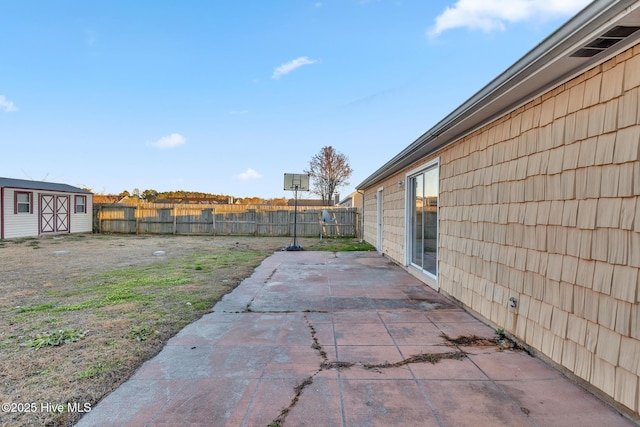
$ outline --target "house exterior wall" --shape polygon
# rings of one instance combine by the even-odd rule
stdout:
[[[640,49],[637,45],[431,155],[440,159],[438,271],[438,287],[494,325],[506,331],[638,415],[640,407],[640,152]],[[394,184],[418,163],[365,191],[365,240],[375,242],[375,193],[379,185],[385,187],[383,253],[405,266],[405,191]],[[512,297],[518,302],[515,308],[509,304]]]
[[[341,202],[337,203],[336,206],[349,207],[354,207],[360,209],[362,209],[362,194],[361,194],[357,192],[353,192],[345,199]]]
[[[364,194],[365,201],[364,230],[365,239],[372,244],[376,244],[377,229],[378,225],[377,204],[378,190],[381,190],[383,201],[383,215],[381,219],[381,224],[383,232],[383,239],[380,246],[377,247],[378,251],[387,255],[394,260],[401,260],[404,252],[405,212],[404,186],[398,187],[398,179],[389,179]]]
[[[40,228],[39,224],[40,218],[40,194],[69,196],[69,233],[83,233],[92,232],[92,195],[50,191],[40,191],[32,189],[8,188],[3,188],[1,204],[2,213],[1,217],[2,221],[1,229],[3,238],[8,239],[26,237],[38,237]],[[14,213],[14,196],[16,192],[24,192],[32,194],[32,202],[33,204],[31,213]],[[74,213],[75,196],[86,196],[86,213]]]
[[[376,235],[377,213],[376,209],[377,201],[375,198],[376,192],[376,188],[371,188],[366,190],[363,196],[364,197],[363,234],[363,239],[372,244],[376,244]]]

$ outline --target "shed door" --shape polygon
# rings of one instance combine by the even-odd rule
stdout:
[[[69,212],[70,200],[69,196],[51,195],[44,194],[40,196],[40,233],[48,233],[69,232]]]

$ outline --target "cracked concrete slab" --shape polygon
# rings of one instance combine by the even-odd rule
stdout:
[[[493,330],[377,253],[342,253],[281,251],[266,259],[253,274],[217,304],[211,312],[178,333],[156,357],[146,362],[130,379],[104,399],[79,421],[78,426],[157,426],[164,425],[227,426],[454,426],[504,425],[515,426],[629,426],[633,423],[538,359],[514,348],[500,344]]]

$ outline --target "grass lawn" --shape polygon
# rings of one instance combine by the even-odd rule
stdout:
[[[185,326],[210,311],[214,304],[253,272],[263,259],[290,243],[289,239],[267,238],[208,237],[200,239],[192,237],[88,236],[76,239],[68,235],[63,243],[40,239],[0,242],[0,286],[0,404],[15,404],[0,413],[0,425],[72,425],[82,414],[67,410],[68,404],[93,405],[127,379],[144,362],[159,352],[168,339]],[[298,242],[307,250],[372,250],[371,246],[352,239],[303,239]],[[140,252],[145,262],[137,262],[127,251],[130,245],[147,245]],[[156,244],[169,249],[150,255],[153,239],[162,239]],[[95,262],[89,265],[73,264],[86,258]]]

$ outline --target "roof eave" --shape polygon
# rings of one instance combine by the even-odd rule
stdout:
[[[550,88],[588,69],[637,40],[640,35],[638,34],[591,58],[572,58],[568,56],[605,29],[612,26],[639,8],[638,0],[596,0],[589,5],[483,88],[358,185],[355,189],[364,189],[381,181],[414,163],[421,158],[473,131],[543,93]]]

